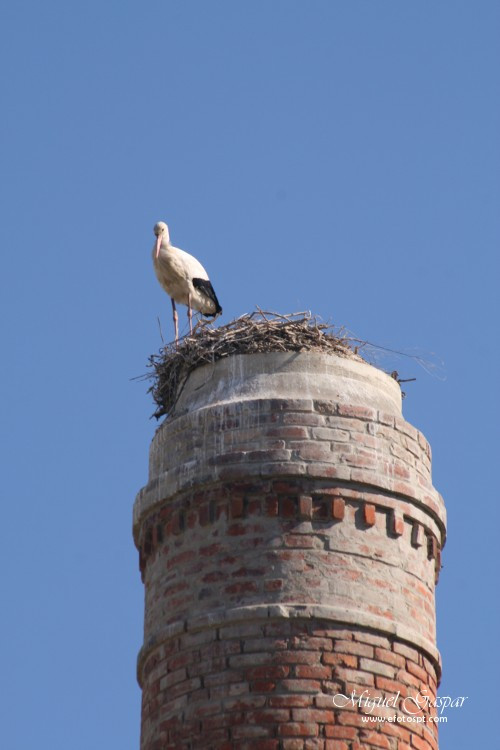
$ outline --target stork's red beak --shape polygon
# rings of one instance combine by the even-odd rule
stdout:
[[[162,238],[160,233],[157,237],[156,246],[156,258],[160,257],[159,256]]]

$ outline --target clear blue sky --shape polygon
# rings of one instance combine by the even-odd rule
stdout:
[[[282,311],[310,309],[365,338],[392,348],[433,352],[445,362],[446,381],[428,375],[410,359],[388,358],[381,364],[418,380],[406,387],[405,417],[423,431],[433,446],[435,484],[445,497],[449,514],[449,536],[438,594],[438,641],[445,667],[440,694],[470,697],[441,730],[441,750],[487,747],[494,728],[498,667],[498,416],[498,307],[500,224],[500,7],[496,0],[420,0],[253,0],[33,2],[4,3],[0,15],[1,96],[2,394],[2,606],[2,746],[11,750],[87,750],[91,748],[138,749],[140,707],[134,664],[142,638],[143,596],[131,534],[131,508],[136,491],[145,483],[153,406],[144,384],[130,379],[144,372],[148,355],[160,347],[157,317],[171,334],[170,303],[154,277],[150,257],[153,224],[161,218],[169,222],[173,243],[197,255],[208,269],[224,310],[223,322],[259,306]]]

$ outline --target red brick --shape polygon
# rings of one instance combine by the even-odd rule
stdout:
[[[287,439],[308,439],[308,431],[306,427],[300,426],[277,426],[266,430],[266,436]]]
[[[277,497],[267,497],[266,500],[266,516],[273,517],[278,515],[279,506],[279,502]]]
[[[405,660],[403,656],[393,653],[393,652],[383,648],[379,648],[375,647],[375,658],[379,660],[393,665],[394,666],[402,668],[405,666]]]
[[[343,480],[347,480],[352,473],[348,467],[342,466],[335,466],[329,463],[316,461],[308,464],[307,467],[307,473],[310,477],[329,478],[337,478]]]
[[[407,669],[410,673],[414,675],[427,684],[428,680],[428,673],[421,667],[409,660],[407,662]]]
[[[353,639],[353,633],[349,630],[338,628],[333,627],[326,629],[315,629],[315,634],[318,636],[332,638],[345,641]]]
[[[291,454],[289,450],[277,449],[267,449],[263,450],[248,451],[245,455],[245,460],[250,461],[287,461],[290,457]]]
[[[304,740],[304,750],[324,750],[324,743],[325,743],[324,739],[317,737],[319,738],[308,738]]]
[[[373,409],[365,407],[348,405],[349,404],[338,404],[338,414],[342,416],[354,417],[365,420],[373,421],[377,421],[377,412]]]
[[[190,678],[198,676],[206,676],[214,672],[221,672],[225,670],[226,662],[226,656],[220,656],[201,661],[200,660],[196,663],[188,666],[188,675]]]
[[[312,696],[294,695],[281,695],[277,696],[269,697],[269,706],[275,707],[305,708],[312,705],[313,700]]]
[[[225,670],[224,672],[212,675],[207,675],[204,679],[204,684],[210,691],[210,697],[214,700],[233,695],[237,695],[248,692],[248,686],[245,681],[243,690],[241,679],[241,675],[235,671]]]
[[[283,424],[288,425],[311,426],[320,426],[324,424],[324,419],[322,416],[314,414],[307,414],[303,413],[299,414],[288,412],[283,413]]]
[[[388,679],[385,677],[377,675],[375,681],[376,687],[380,689],[391,693],[396,694],[400,692],[402,697],[406,697],[408,694],[407,686],[400,682],[393,680]]]
[[[203,734],[203,739],[204,743],[208,746],[214,746],[227,748],[229,746],[226,744],[221,744],[228,739],[228,729],[226,728],[224,729],[212,730]],[[157,750],[164,750],[165,746],[163,743]]]
[[[355,467],[362,468],[376,468],[377,464],[377,461],[375,457],[370,455],[362,455],[359,450],[354,453],[346,453],[348,454],[340,457],[344,460],[348,465]]]
[[[211,583],[218,582],[226,579],[226,574],[219,570],[211,571],[204,575],[202,579],[203,583]]]
[[[362,731],[361,733],[363,741],[370,744],[385,750],[391,750],[391,744],[388,738],[378,732],[370,731]]]
[[[176,683],[181,682],[187,678],[187,673],[185,668],[179,668],[178,670],[172,671],[161,679],[160,684],[160,689],[164,690],[169,688]]]
[[[287,679],[282,682],[283,689],[291,692],[314,693],[320,692],[321,688],[321,684],[319,681],[310,679]]]
[[[262,568],[254,567],[250,568],[244,567],[240,567],[235,571],[231,573],[231,577],[237,577],[254,578],[262,576],[267,572],[267,568]]]
[[[424,656],[422,656],[422,660],[424,667],[428,673],[431,678],[435,673],[435,665]]]
[[[286,722],[290,720],[290,711],[287,709],[280,709],[275,708],[271,709],[264,709],[256,711],[246,712],[246,720],[252,724],[281,723]]]
[[[298,497],[299,511],[299,517],[303,519],[312,519],[312,497],[303,495]]]
[[[251,652],[249,653],[238,654],[229,657],[229,665],[233,668],[253,668],[259,666],[267,666],[273,657],[268,652],[256,653]]]
[[[359,671],[346,668],[337,667],[335,670],[335,677],[345,682],[346,694],[350,694],[351,691],[361,692],[368,687],[374,687],[374,677],[373,673]]]
[[[193,678],[176,684],[168,689],[168,698],[172,699],[187,693],[191,693],[200,687],[201,683],[199,678]]]
[[[247,724],[243,724],[243,725],[235,727],[231,730],[233,739],[252,738],[265,737],[269,737],[271,733],[270,727],[254,726]]]
[[[277,683],[269,681],[261,680],[259,681],[252,682],[250,687],[253,692],[264,693],[274,692]]]
[[[333,460],[333,455],[329,444],[325,444],[324,442],[307,442],[300,447],[298,452],[301,459],[321,462],[324,461],[328,462]]]
[[[219,543],[214,543],[209,545],[200,547],[199,550],[199,554],[209,557],[215,556],[217,554],[222,550],[222,545]]]
[[[409,743],[411,735],[409,731],[399,724],[390,722],[382,722],[381,725],[381,732],[390,736],[398,737],[399,739]]]
[[[411,538],[411,542],[412,546],[417,547],[421,547],[424,543],[424,529],[422,525],[416,522],[415,522],[412,529]]]
[[[405,527],[403,516],[396,512],[394,510],[391,514],[391,533],[397,536],[403,535],[404,531],[404,525]]]
[[[244,514],[244,503],[243,498],[233,498],[231,501],[231,518],[241,518]]]
[[[325,750],[349,750],[349,746],[347,743],[340,740],[331,740],[331,739],[326,741],[325,746]]]
[[[366,721],[363,721],[363,716],[356,712],[344,710],[339,712],[339,713],[336,717],[339,724],[343,725],[366,728]]]
[[[392,466],[394,475],[400,478],[409,480],[411,477],[409,469],[404,463],[398,461],[394,461],[393,468]]]
[[[353,727],[336,725],[332,726],[325,726],[325,736],[330,738],[347,739],[355,739],[358,735],[358,730]]]
[[[323,693],[319,694],[314,697],[314,703],[316,707],[321,708],[325,708],[329,710],[333,708],[333,695],[335,694],[335,690],[334,693],[327,694]]]
[[[292,717],[293,721],[302,722],[316,722],[320,724],[333,724],[335,720],[334,711],[322,710],[310,708],[296,708],[292,709]]]
[[[363,512],[364,520],[365,524],[371,526],[375,525],[376,521],[376,515],[375,506],[371,504],[365,503],[363,508]]]
[[[396,667],[376,660],[361,658],[359,662],[359,669],[370,672],[390,678],[394,677]]]
[[[416,496],[416,491],[415,487],[408,483],[401,481],[394,481],[392,484],[392,491],[397,494],[400,494],[412,498]]]
[[[352,655],[356,655],[364,657],[373,658],[374,653],[374,649],[372,646],[352,641],[336,640],[334,644],[334,652],[347,653]]]
[[[341,498],[333,498],[331,502],[331,513],[334,520],[340,521],[344,519],[345,513],[345,501]]]
[[[418,663],[419,659],[419,652],[414,649],[409,647],[403,643],[395,642],[393,646],[394,652],[402,655],[408,658],[417,663]]]
[[[295,672],[296,676],[302,678],[323,679],[327,679],[331,677],[332,673],[331,667],[325,666],[317,666],[297,665],[295,668]]]
[[[264,582],[264,591],[280,591],[283,587],[284,582],[282,578],[271,578]]]
[[[232,594],[239,594],[247,592],[256,592],[258,587],[254,581],[245,581],[231,584],[224,589],[225,593]]]
[[[318,728],[317,724],[309,722],[305,723],[291,722],[293,723],[284,723],[278,726],[278,734],[283,737],[290,736],[309,736],[313,737],[318,735]]]
[[[426,738],[433,750],[438,750],[438,736],[437,731],[438,733],[437,725],[431,724],[432,725],[427,725],[428,731],[425,732]]]
[[[291,518],[295,517],[296,513],[296,502],[294,498],[282,498],[280,501],[280,515],[286,518]]]
[[[295,534],[291,533],[292,534],[286,534],[283,539],[286,547],[311,549],[317,546],[317,542],[315,538],[306,534],[300,533]]]
[[[249,527],[241,523],[234,523],[228,527],[226,533],[230,536],[241,536],[245,535],[248,531]]]
[[[416,734],[411,734],[411,743],[413,748],[417,748],[417,750],[431,750],[431,744],[417,736]]]
[[[196,650],[191,651],[187,651],[183,652],[173,655],[169,658],[167,662],[168,666],[168,672],[173,672],[178,669],[198,661],[200,660],[200,652]]]
[[[251,638],[244,640],[243,647],[244,652],[268,651],[272,652],[286,650],[288,649],[288,640],[285,638],[261,637]]]
[[[332,651],[332,639],[328,638],[320,637],[316,635],[301,635],[299,636],[294,636],[291,642],[291,648],[301,650],[328,651]]]
[[[321,654],[314,650],[295,650],[291,649],[280,655],[280,661],[288,663],[292,663],[312,665],[318,665],[321,658]]]
[[[223,699],[223,705],[224,709],[230,712],[237,711],[244,711],[250,709],[262,708],[265,704],[266,700],[266,696],[260,696],[249,694],[241,695],[234,697],[228,697]]]
[[[245,714],[242,712],[237,712],[233,711],[233,712],[210,717],[205,718],[202,723],[203,727],[203,731],[209,731],[235,725],[244,723],[245,719]],[[185,728],[185,724],[183,728]]]
[[[286,678],[290,672],[290,667],[285,665],[271,665],[267,666],[262,666],[249,669],[245,673],[248,680],[274,680]]]
[[[361,642],[366,643],[388,649],[392,648],[391,647],[391,641],[387,637],[378,635],[369,632],[355,631],[354,634],[354,639]]]
[[[196,554],[193,550],[186,550],[178,554],[170,557],[166,564],[166,568],[169,569],[174,567],[176,568],[180,566],[189,561],[193,560]]]
[[[282,740],[282,746],[283,750],[304,750],[304,739],[293,738],[295,739],[286,739]]]

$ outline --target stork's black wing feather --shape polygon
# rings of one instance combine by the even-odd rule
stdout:
[[[222,312],[222,308],[221,308],[218,300],[212,285],[210,281],[205,279],[197,278],[192,279],[193,286],[197,289],[215,304],[216,308],[215,313],[207,313],[203,312],[202,314],[214,317]]]

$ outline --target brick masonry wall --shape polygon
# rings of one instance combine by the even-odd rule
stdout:
[[[402,705],[407,697],[425,693],[432,699],[436,693],[436,666],[420,651],[399,640],[374,631],[336,624],[319,618],[269,618],[260,620],[249,620],[192,632],[179,632],[150,652],[141,665],[143,684],[143,720],[142,747],[151,750],[178,748],[265,750],[352,750],[383,748],[390,750],[437,750],[436,725],[431,723],[368,722],[367,717],[408,717]],[[367,707],[365,700],[348,702],[353,690],[356,696],[387,697],[390,706]],[[428,718],[430,711],[418,711],[414,718]]]
[[[156,433],[150,453],[150,482],[138,495],[134,511],[134,531],[146,593],[144,644],[138,659],[138,678],[143,690],[141,750],[224,748],[358,750],[365,747],[398,750],[437,748],[436,726],[430,723],[366,723],[362,705],[335,706],[333,695],[368,691],[371,697],[399,695],[395,706],[377,711],[401,715],[404,699],[423,690],[434,696],[441,669],[435,643],[434,587],[439,572],[446,520],[442,500],[431,484],[429,443],[399,416],[366,406],[319,399],[254,398],[201,408],[165,422]]]

